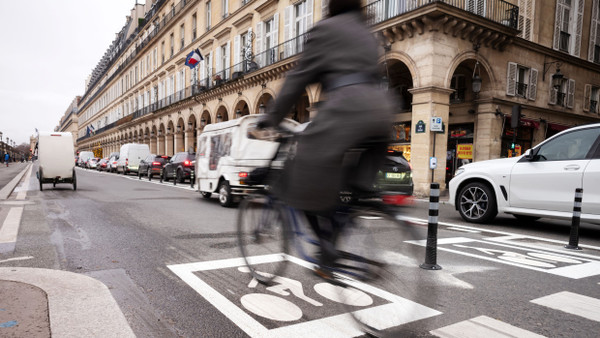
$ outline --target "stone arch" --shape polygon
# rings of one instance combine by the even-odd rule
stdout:
[[[396,110],[395,112],[400,113],[412,111],[412,102],[413,94],[408,90],[415,88],[414,77],[409,68],[404,62],[398,59],[387,59],[387,66],[383,70],[387,79],[388,87],[389,91],[394,94],[397,101]]]
[[[413,86],[416,88],[420,88],[420,76],[416,62],[405,52],[392,50],[385,55],[381,56],[379,60],[379,64],[384,65],[387,60],[389,66],[389,62],[402,62],[406,67],[410,73],[412,78]]]
[[[233,110],[234,118],[237,118],[238,112],[239,110],[240,117],[243,116],[249,115],[251,113],[250,110],[247,99],[243,98],[239,98],[235,103],[233,106],[234,108]]]
[[[222,122],[227,121],[229,120],[228,111],[227,107],[223,104],[222,104],[218,106],[218,107],[215,114],[215,121],[218,122]]]
[[[211,124],[213,120],[212,119],[210,112],[206,109],[201,113],[200,122],[200,126],[202,129],[207,125]]]
[[[186,151],[192,150],[194,153],[196,150],[197,140],[198,134],[197,130],[198,130],[197,120],[195,114],[191,114],[188,117],[187,122],[185,138],[186,146]]]
[[[478,60],[481,72],[480,75],[482,78],[482,92],[485,87],[489,90],[499,89],[497,88],[491,87],[498,82],[491,66],[488,60],[480,54],[474,51],[464,51],[454,57],[450,64],[448,71],[445,77],[445,84],[449,89],[453,77],[458,67],[462,64],[472,65],[471,70],[472,68]]]

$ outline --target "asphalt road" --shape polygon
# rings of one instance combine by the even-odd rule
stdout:
[[[289,290],[278,293],[260,286],[253,286],[248,275],[241,269],[235,235],[236,209],[221,208],[214,197],[208,201],[187,185],[162,184],[116,174],[100,173],[78,169],[78,188],[73,192],[71,184],[47,185],[39,192],[34,168],[32,176],[21,189],[28,190],[15,253],[0,255],[0,266],[18,266],[48,268],[81,273],[98,279],[108,286],[138,337],[244,337],[249,335],[300,336],[347,336],[350,332],[321,325],[344,311],[321,298],[313,287],[320,282],[301,264],[293,264],[286,274],[289,279],[299,282],[304,293],[302,297]],[[582,223],[580,245],[584,250],[576,252],[563,249],[569,238],[569,222],[545,220],[524,224],[509,216],[500,216],[493,225],[480,226],[465,223],[449,205],[441,204],[437,262],[443,270],[431,271],[417,267],[425,258],[424,240],[427,236],[427,201],[419,201],[405,213],[421,222],[411,243],[391,236],[384,244],[392,254],[391,258],[408,288],[406,298],[422,306],[421,318],[413,318],[414,313],[407,314],[406,323],[399,327],[405,336],[448,336],[454,332],[475,332],[492,327],[494,332],[513,332],[516,336],[537,335],[549,337],[596,337],[600,327],[600,226]],[[263,308],[277,309],[270,319],[248,309],[243,302],[251,294]],[[301,319],[288,320],[278,316],[291,301],[302,313]],[[321,307],[306,299],[317,300]]]

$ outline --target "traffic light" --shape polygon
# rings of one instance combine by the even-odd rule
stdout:
[[[516,128],[519,126],[521,118],[521,105],[513,105],[512,109],[511,124],[511,128],[515,129]]]
[[[514,151],[516,147],[515,143],[513,143],[515,142],[511,143],[510,149]]]

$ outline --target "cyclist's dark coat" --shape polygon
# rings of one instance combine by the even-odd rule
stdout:
[[[350,148],[355,147],[363,141],[375,137],[387,137],[391,132],[392,105],[387,95],[376,82],[380,77],[378,62],[378,45],[359,12],[350,12],[331,17],[321,21],[311,30],[298,66],[288,74],[274,105],[269,110],[269,124],[277,125],[290,110],[308,84],[320,82],[325,90],[321,97],[327,98],[314,119],[308,126],[299,142],[295,159],[286,172],[283,196],[287,203],[298,209],[314,211],[330,210],[339,202],[339,194],[342,184],[342,160],[345,152]],[[367,74],[371,83],[360,83],[327,90],[337,80],[347,75],[358,73]],[[359,177],[350,177],[352,181]]]

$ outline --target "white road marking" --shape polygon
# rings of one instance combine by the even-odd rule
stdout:
[[[521,246],[520,243],[515,243],[500,241],[491,241],[487,238],[483,240],[472,239],[464,237],[456,237],[438,239],[437,243],[438,245],[437,250],[450,252],[466,256],[524,268],[570,278],[574,279],[578,279],[596,275],[600,275],[600,262],[597,256],[585,255],[575,253],[546,249],[541,249],[530,246]],[[426,241],[421,240],[417,241],[408,241],[406,242],[422,246],[426,246]],[[557,266],[559,263],[573,265]],[[499,247],[498,250],[489,246]],[[595,259],[590,259],[586,257],[592,257]]]
[[[295,304],[283,298],[267,294],[255,293],[247,294],[241,297],[241,304],[248,310],[255,314],[268,319],[278,321],[284,321],[286,322],[299,320],[302,316],[302,310]]]
[[[3,263],[13,261],[27,260],[35,258],[32,256],[24,256],[22,257],[16,257],[3,260],[0,260],[0,263]]]
[[[14,251],[23,210],[23,207],[11,207],[6,217],[0,230],[0,253],[10,252]]]
[[[595,321],[600,322],[600,299],[595,298],[582,295],[566,291],[558,293],[532,300],[531,302],[540,305],[544,306]]]
[[[515,337],[524,338],[543,338],[544,336],[519,328],[498,320],[485,316],[480,316],[468,320],[459,322],[454,324],[431,331],[429,333],[442,338],[479,338],[483,337],[490,338]]]
[[[233,258],[223,260],[173,265],[169,265],[168,268],[196,291],[251,337],[314,337],[317,331],[321,337],[351,337],[364,335],[355,325],[351,317],[347,314],[334,316],[285,326],[270,330],[205,282],[195,273],[201,271],[240,267],[245,265],[244,258]],[[360,310],[368,312],[375,324],[383,329],[442,314],[435,310],[380,289],[357,282],[353,282],[352,286],[363,291],[387,300],[391,303]],[[313,264],[291,256],[285,256],[280,254],[253,257],[253,262],[273,262],[284,259],[307,268],[312,268]],[[385,313],[398,313],[398,309],[402,309],[402,315],[391,318],[387,318]],[[391,312],[390,307],[396,308]]]

